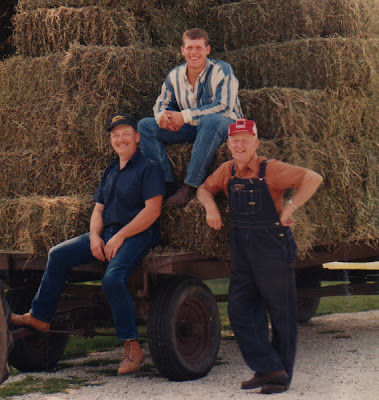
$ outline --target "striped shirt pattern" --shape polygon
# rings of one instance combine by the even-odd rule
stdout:
[[[153,109],[155,118],[158,125],[161,114],[165,111],[181,111],[185,123],[195,126],[199,124],[201,117],[208,114],[218,114],[236,120],[243,117],[243,115],[238,97],[238,89],[239,83],[230,65],[223,61],[211,59],[207,59],[206,68],[198,75],[194,88],[188,81],[186,71],[186,63],[178,66],[171,70],[162,86],[161,94],[159,96]]]

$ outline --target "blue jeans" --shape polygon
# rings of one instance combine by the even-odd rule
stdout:
[[[173,182],[174,180],[169,161],[166,156],[166,145],[187,142],[194,143],[190,162],[187,171],[187,176],[184,182],[189,185],[196,187],[200,186],[207,176],[207,171],[213,160],[216,152],[220,145],[227,139],[228,127],[235,120],[216,114],[210,114],[202,117],[198,126],[194,126],[186,124],[177,132],[173,132],[160,128],[152,117],[142,119],[138,124],[138,130],[141,135],[140,139],[142,154],[149,158],[158,162],[163,168],[167,182]]]
[[[137,267],[146,252],[157,243],[158,236],[156,228],[150,227],[149,229],[125,240],[115,256],[109,262],[102,281],[102,287],[112,310],[114,324],[119,341],[137,338],[137,328],[133,300],[127,288],[126,284],[129,277]],[[69,274],[73,267],[95,261],[97,259],[91,254],[89,233],[82,235],[61,243],[51,249],[49,253],[46,269],[39,288],[32,303],[31,314],[38,319],[50,323],[56,310],[60,297]],[[119,231],[120,227],[106,227],[101,235],[105,243]]]

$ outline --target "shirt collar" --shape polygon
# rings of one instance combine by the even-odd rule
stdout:
[[[251,171],[255,174],[253,175],[258,175],[259,173],[260,165],[260,161],[259,156],[255,153],[247,165],[247,170],[245,171],[241,171],[238,167],[237,163],[235,163],[237,173],[241,176],[241,175],[244,176],[249,172],[247,171]]]
[[[204,68],[198,76],[200,82],[201,81],[203,83],[205,79],[207,71],[208,71],[210,65],[210,61],[208,57],[207,56],[206,63],[206,64]],[[186,82],[188,82],[187,71],[187,64],[184,64],[185,68],[184,69],[184,77]]]
[[[142,154],[139,148],[138,147],[136,151],[126,165],[130,164],[128,163],[135,164],[136,164],[140,158]],[[116,165],[119,166],[119,156],[117,156],[112,160],[111,165],[114,166]]]
[[[207,56],[206,63],[205,67],[199,75],[199,80],[202,82],[204,82],[206,74],[209,68],[210,64],[209,58]]]

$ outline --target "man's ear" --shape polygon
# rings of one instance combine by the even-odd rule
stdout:
[[[226,142],[228,148],[230,151],[230,142],[229,137]]]
[[[260,144],[260,143],[259,139],[256,139],[254,146],[255,144],[255,150],[257,150]]]
[[[209,55],[211,51],[211,47],[209,44],[207,47],[207,55]]]

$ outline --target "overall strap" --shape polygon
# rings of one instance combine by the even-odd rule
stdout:
[[[262,161],[260,165],[260,169],[258,178],[260,179],[258,180],[263,180],[265,177],[266,167],[269,160],[270,159],[265,159],[267,160]]]
[[[235,167],[235,163],[233,163],[232,168],[231,175],[231,179],[234,178],[236,172]]]

